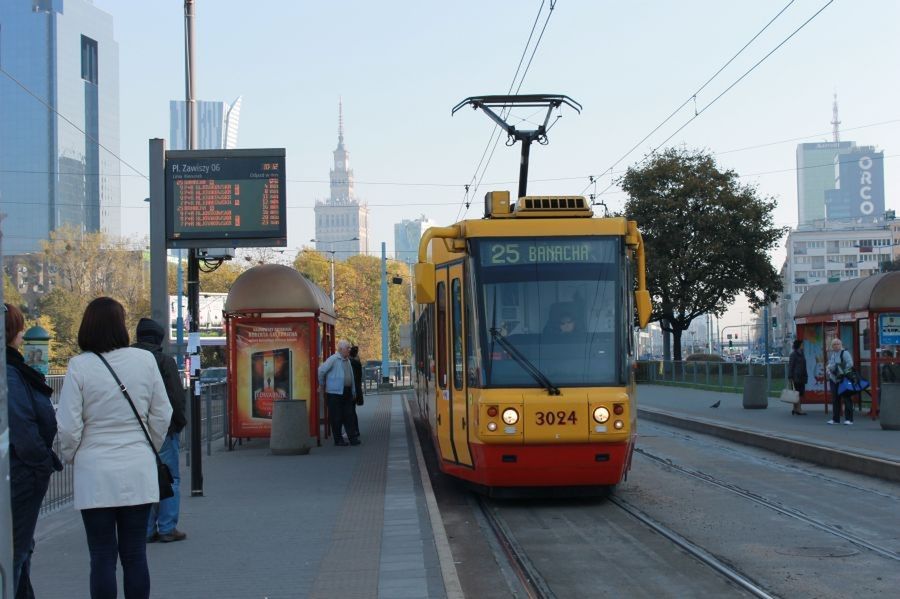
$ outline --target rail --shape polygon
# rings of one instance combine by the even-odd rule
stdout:
[[[213,441],[225,437],[227,422],[226,414],[227,392],[226,382],[205,384],[201,386],[201,445],[205,444],[207,455],[211,454],[211,445]],[[52,513],[70,504],[74,496],[74,488],[73,465],[64,463],[63,471],[52,473],[47,493],[40,509],[40,515]],[[47,380],[53,391],[51,401],[56,408],[65,375],[48,375]],[[186,426],[182,432],[180,445],[185,456],[189,458],[189,436],[190,426]],[[54,451],[59,452],[59,437],[54,440]]]

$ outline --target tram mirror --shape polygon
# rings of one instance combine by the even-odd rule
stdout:
[[[635,300],[638,313],[638,317],[640,328],[646,328],[650,318],[652,309],[649,291],[645,290],[639,290],[635,292]]]
[[[416,263],[415,268],[416,294],[416,302],[420,304],[431,304],[435,302],[435,268],[433,263]]]

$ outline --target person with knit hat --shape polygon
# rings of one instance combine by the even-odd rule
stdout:
[[[185,407],[185,394],[175,359],[164,353],[161,345],[165,335],[163,328],[156,321],[149,318],[141,318],[136,328],[137,342],[131,346],[149,351],[154,355],[173,411],[170,425],[164,442],[159,452],[160,458],[168,467],[174,479],[172,486],[175,496],[162,500],[151,507],[147,531],[147,542],[170,542],[184,540],[187,534],[177,529],[180,507],[179,434],[186,424]]]

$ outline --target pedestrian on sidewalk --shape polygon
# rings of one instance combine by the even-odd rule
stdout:
[[[150,591],[150,578],[146,556],[146,532],[151,504],[159,502],[159,486],[154,448],[162,445],[170,423],[172,409],[154,358],[148,351],[130,347],[124,309],[120,303],[110,297],[101,297],[90,302],[83,315],[77,339],[83,353],[70,359],[61,394],[57,416],[62,459],[74,465],[74,508],[81,511],[90,555],[90,595],[92,599],[113,598],[117,595],[116,566],[118,557],[124,573],[124,592],[126,599],[148,599]],[[149,447],[147,434],[155,447]],[[125,397],[126,388],[130,401]]]
[[[353,371],[349,358],[351,344],[346,340],[341,339],[338,343],[336,352],[325,361],[318,369],[318,383],[325,393],[334,441],[336,446],[345,446],[350,445],[343,437],[342,428],[346,431],[352,442],[354,438],[352,428],[353,408],[355,401],[356,387],[354,381]],[[360,444],[357,439],[355,445]]]
[[[800,339],[796,339],[793,343],[793,350],[789,358],[788,377],[792,384],[794,389],[798,392],[798,401],[793,404],[792,415],[808,415],[802,409],[802,400],[804,396],[805,388],[808,378],[806,359],[802,348],[804,342]]]
[[[142,318],[136,328],[137,342],[131,346],[148,351],[153,355],[164,384],[172,410],[172,418],[163,444],[159,452],[160,460],[168,466],[173,478],[172,488],[175,495],[151,506],[147,530],[147,542],[171,542],[184,540],[187,534],[177,529],[180,509],[179,434],[186,424],[185,407],[185,392],[175,359],[163,352],[161,344],[165,336],[162,326],[150,318]]]
[[[831,343],[831,350],[826,371],[832,392],[832,419],[826,422],[830,424],[840,424],[841,403],[844,399],[845,425],[853,425],[853,410],[852,395],[848,395],[844,398],[839,394],[838,389],[840,382],[853,367],[854,363],[849,351],[843,349],[841,340],[835,337]]]
[[[350,350],[349,357],[353,374],[355,391],[355,400],[352,405],[352,418],[351,427],[354,433],[350,438],[350,445],[360,445],[360,433],[356,408],[360,406],[364,405],[364,398],[362,381],[363,377],[363,369],[359,355],[359,346],[353,345]]]
[[[33,599],[34,594],[30,578],[30,564],[34,546],[34,533],[40,509],[53,472],[62,470],[62,464],[52,449],[57,428],[53,405],[50,400],[53,390],[47,384],[43,374],[26,364],[20,349],[24,342],[24,317],[19,307],[5,303],[6,371],[8,391],[9,463],[10,473],[10,504],[12,516],[13,554],[13,596],[17,599]]]

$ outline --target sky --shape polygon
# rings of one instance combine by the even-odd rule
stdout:
[[[761,195],[778,199],[774,219],[778,226],[796,226],[796,144],[831,140],[832,94],[838,95],[843,140],[876,146],[885,153],[886,208],[897,208],[900,183],[900,35],[900,3],[893,0],[769,0],[591,1],[549,0],[366,1],[298,2],[286,0],[196,0],[196,98],[230,102],[242,95],[238,148],[285,147],[287,158],[288,249],[293,252],[314,237],[313,205],[329,196],[328,177],[337,140],[338,100],[343,102],[345,138],[360,200],[370,205],[370,252],[379,253],[381,240],[393,249],[393,223],[423,214],[440,225],[479,216],[485,191],[516,188],[520,148],[498,143],[484,172],[475,169],[489,144],[494,125],[483,113],[465,109],[451,117],[451,108],[468,96],[508,93],[523,55],[521,93],[566,94],[584,106],[580,114],[565,108],[549,133],[549,145],[532,147],[528,194],[561,195],[599,193],[611,211],[621,209],[626,198],[613,181],[652,150],[676,145],[713,152],[721,168],[733,169]],[[148,138],[169,136],[169,100],[185,98],[183,1],[130,2],[95,0],[95,5],[113,16],[120,63],[120,157],[146,175]],[[138,237],[149,232],[148,182],[123,165],[124,234]],[[823,11],[717,100],[722,93],[827,3]],[[787,6],[783,13],[706,87],[700,87]],[[750,311],[740,301],[719,324],[746,322]],[[641,144],[641,140],[695,93],[673,118]],[[781,246],[772,253],[775,269],[780,268],[785,251]],[[520,113],[523,128],[539,116]],[[465,210],[466,184],[470,185],[471,209]]]

